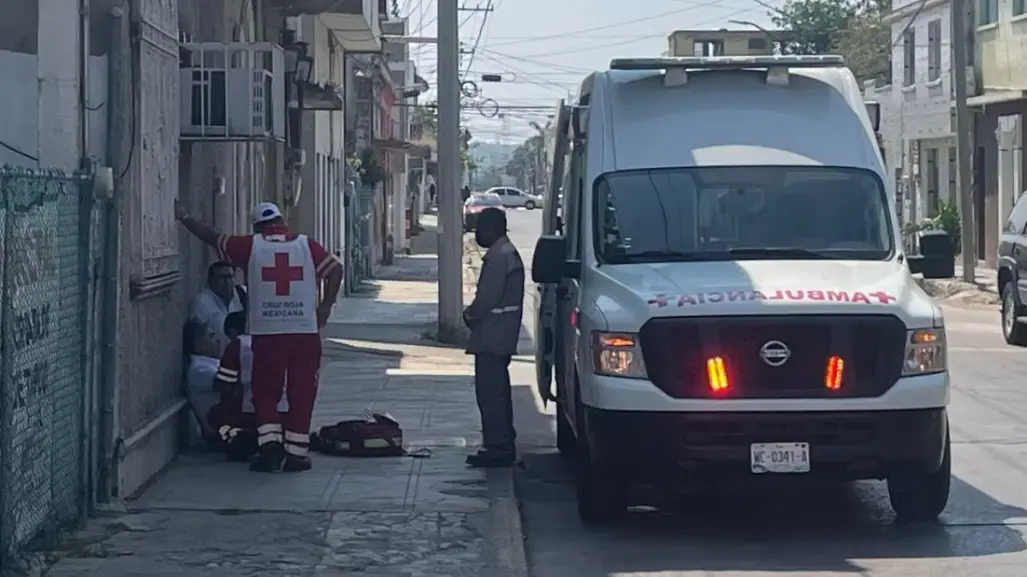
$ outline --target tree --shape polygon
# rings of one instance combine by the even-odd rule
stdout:
[[[438,123],[438,106],[437,101],[431,101],[423,104],[418,104],[413,107],[412,116],[413,123],[421,126],[425,135],[437,135]]]
[[[516,148],[504,171],[510,176],[514,177],[519,188],[530,189],[532,184],[544,184],[543,166],[544,136],[540,133],[529,138]]]
[[[438,108],[437,101],[431,101],[426,103],[415,105],[413,109],[413,124],[421,126],[422,134],[437,138],[438,130]],[[477,166],[476,162],[469,153],[470,143],[473,137],[468,128],[461,128],[460,133],[460,141],[459,148],[461,170],[475,170]]]
[[[392,0],[391,5],[390,12],[393,17],[397,18],[401,18],[400,11],[398,0]]]
[[[883,21],[890,5],[884,0],[787,0],[779,9],[769,14],[775,26],[789,34],[789,42],[782,48],[785,54],[822,54],[837,53],[845,57],[847,64],[859,81],[878,78],[887,78],[891,51],[890,27]]]
[[[869,0],[858,6],[855,14],[847,28],[839,31],[836,36],[832,50],[846,57],[846,63],[859,81],[878,80],[884,83],[889,83],[891,74],[891,59],[893,40],[891,34],[891,25],[884,20],[890,9],[889,3],[884,0]]]

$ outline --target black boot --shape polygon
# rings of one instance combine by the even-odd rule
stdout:
[[[236,436],[226,443],[225,450],[226,456],[229,461],[236,462],[247,462],[258,450],[256,433],[249,431],[240,431]]]
[[[281,469],[284,456],[284,448],[282,444],[277,442],[270,442],[260,447],[257,457],[250,463],[250,470],[257,472],[273,472]]]
[[[484,450],[475,454],[469,455],[466,459],[466,464],[472,467],[479,468],[504,468],[513,466],[515,462],[515,457],[512,453],[508,454]]]
[[[312,460],[307,456],[300,456],[289,454],[287,454],[282,467],[283,472],[298,472],[310,470],[312,467]]]

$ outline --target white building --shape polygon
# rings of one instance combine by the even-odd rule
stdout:
[[[873,81],[866,84],[865,98],[881,103],[881,130],[884,140],[886,165],[895,182],[903,222],[917,221],[935,214],[941,202],[952,201],[957,187],[955,143],[952,112],[950,3],[946,0],[892,0],[892,11],[887,18],[891,25],[893,43],[891,81],[889,85],[877,87]]]

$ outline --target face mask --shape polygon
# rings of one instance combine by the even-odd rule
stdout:
[[[490,247],[494,242],[492,235],[485,233],[480,229],[475,229],[475,240],[478,245],[484,248]]]

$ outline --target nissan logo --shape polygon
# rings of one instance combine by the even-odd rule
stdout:
[[[769,365],[775,367],[781,366],[787,362],[791,355],[790,349],[782,341],[773,340],[765,343],[760,350],[760,355],[764,362]]]

